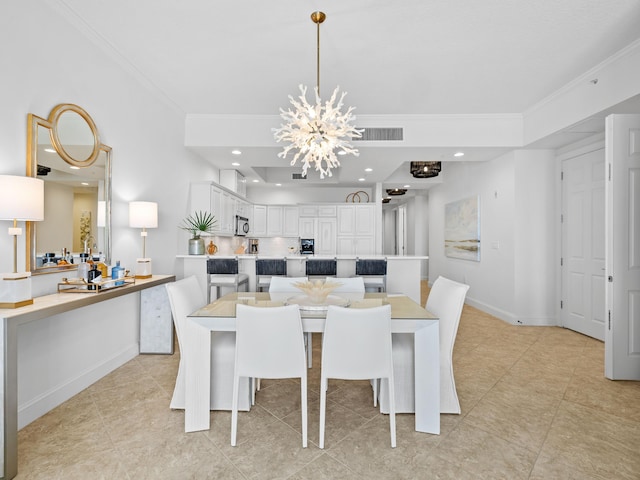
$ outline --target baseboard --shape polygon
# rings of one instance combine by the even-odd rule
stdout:
[[[69,379],[68,381],[55,387],[26,403],[18,405],[18,430],[22,428],[85,389],[111,372],[137,356],[139,351],[139,345],[136,343],[125,348],[100,364],[91,367],[81,372],[74,378]]]
[[[554,317],[519,317],[514,314],[492,306],[474,299],[467,296],[465,302],[465,303],[515,326],[557,326],[558,324]]]

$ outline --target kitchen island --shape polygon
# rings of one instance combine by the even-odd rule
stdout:
[[[297,255],[276,256],[262,255],[177,255],[176,276],[184,278],[192,275],[196,276],[203,291],[206,295],[207,276],[206,271],[206,262],[208,258],[237,258],[239,262],[239,272],[249,274],[249,291],[255,291],[255,262],[256,258],[265,259],[278,259],[285,258],[287,262],[287,274],[292,277],[305,276],[305,262],[309,259],[337,259],[337,277],[350,277],[355,275],[355,267],[356,259],[387,259],[387,293],[403,293],[416,302],[420,304],[420,281],[423,275],[422,264],[429,256],[416,256],[370,255],[357,257],[353,255],[339,255],[335,256],[317,255]],[[228,289],[221,294],[229,293]]]

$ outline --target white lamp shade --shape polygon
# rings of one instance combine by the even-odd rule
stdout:
[[[7,220],[32,221],[40,221],[44,220],[44,184],[43,180],[31,177],[4,175],[0,175],[0,220]]]
[[[153,202],[144,202],[138,201],[129,203],[129,226],[137,228],[157,228],[158,224],[157,203]]]

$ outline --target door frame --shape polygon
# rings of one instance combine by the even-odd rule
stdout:
[[[582,141],[571,144],[558,150],[556,153],[555,169],[556,179],[555,217],[557,222],[556,238],[555,243],[556,259],[555,284],[559,287],[556,289],[555,308],[555,314],[557,321],[557,326],[567,328],[561,323],[562,315],[561,302],[564,296],[562,289],[563,284],[562,279],[562,269],[561,265],[562,251],[562,226],[561,221],[563,201],[563,183],[561,179],[563,161],[598,150],[605,148],[605,134],[603,133],[594,135]]]

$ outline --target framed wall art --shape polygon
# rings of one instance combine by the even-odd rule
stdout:
[[[445,209],[445,255],[448,257],[474,261],[480,261],[480,219],[479,196],[474,196],[446,204]]]

